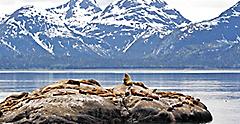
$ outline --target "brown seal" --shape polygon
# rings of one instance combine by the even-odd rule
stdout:
[[[124,81],[124,85],[128,86],[132,86],[133,84],[132,79],[131,81],[131,76],[129,74],[125,73],[123,81]]]
[[[29,93],[25,92],[22,93],[17,95],[12,95],[6,98],[5,101],[8,100],[13,100],[20,99],[29,95]]]
[[[80,81],[71,80],[67,80],[69,81],[66,81],[66,84],[76,85],[80,86]]]
[[[145,89],[148,89],[143,82],[133,82],[133,84],[141,87]]]
[[[100,82],[99,84],[96,80],[90,79],[92,80],[81,80],[80,83],[81,83],[89,85],[93,85],[101,87]]]

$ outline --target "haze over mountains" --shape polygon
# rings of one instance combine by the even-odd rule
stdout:
[[[17,10],[12,14],[0,19],[0,66],[2,69],[29,68],[54,68],[52,69],[73,68],[104,67],[152,67],[175,68],[218,68],[222,67],[235,68],[239,68],[240,56],[240,50],[239,46],[240,38],[240,2],[230,8],[214,19],[197,23],[192,23],[181,15],[178,11],[170,7],[162,0],[119,0],[111,4],[102,10],[94,0],[70,0],[68,3],[54,8],[42,9],[38,9],[33,6],[26,6]]]

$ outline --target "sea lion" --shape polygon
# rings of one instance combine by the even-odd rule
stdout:
[[[154,98],[152,99],[159,100],[159,96],[156,94],[148,94],[147,97]]]
[[[57,83],[55,84],[54,84],[47,86],[43,88],[42,88],[40,92],[43,94],[48,92],[54,89],[63,89],[64,87],[65,86],[61,83]]]
[[[81,88],[80,85],[74,85],[70,84],[66,84],[62,86],[64,86],[64,89],[72,89],[79,90]]]
[[[143,82],[132,82],[133,84],[141,87],[145,89],[148,89],[144,84]]]
[[[98,81],[91,79],[89,80],[88,80],[91,84],[96,85],[100,87],[101,87],[100,83]]]
[[[86,95],[87,93],[88,92],[84,90],[80,90],[79,88],[79,93],[82,94]]]
[[[186,100],[190,100],[195,99],[191,96],[187,95],[185,98]]]
[[[80,86],[80,82],[78,81],[73,80],[70,80],[66,81],[66,84],[76,85]]]
[[[96,88],[95,90],[97,94],[101,94],[112,93],[107,90],[102,88],[101,88]],[[91,91],[90,90],[90,92],[91,92]]]
[[[186,104],[191,106],[194,107],[195,106],[192,102],[188,100],[187,102],[186,100],[182,102],[182,104]]]
[[[113,93],[113,89],[105,89],[108,91],[112,93]]]
[[[99,84],[96,80],[90,79],[92,80],[81,80],[80,83],[81,83],[89,85],[93,85],[101,87],[100,82]]]
[[[165,94],[166,94],[166,92],[162,92],[157,91],[153,93],[156,93],[157,95],[161,95],[161,96]]]
[[[2,102],[0,104],[0,108],[3,112],[6,111],[11,110],[12,107],[16,105],[20,102],[24,100],[28,97],[28,93],[24,92],[18,95],[12,95],[8,97]]]
[[[79,88],[79,93],[82,94],[98,95],[101,96],[109,96],[114,93],[110,92],[110,91],[98,86],[94,87],[90,87],[87,86]],[[105,94],[107,95],[104,95]]]
[[[40,92],[40,89],[36,89],[38,90],[31,91],[33,92],[29,95],[34,96],[39,96],[43,94]]]
[[[112,91],[114,92],[112,93],[118,96],[124,96],[126,92],[130,87],[124,84],[120,84],[122,85],[119,85],[115,87],[114,87]]]
[[[180,102],[178,103],[177,103],[171,106],[175,108],[176,107],[182,107],[183,105],[184,104]]]
[[[79,91],[75,89],[58,89],[56,90],[52,93],[50,93],[54,95],[52,96],[65,95],[78,94],[79,94]]]
[[[12,95],[6,98],[5,101],[8,100],[15,100],[20,99],[29,95],[30,94],[26,92],[22,92],[21,94],[16,95]]]
[[[153,100],[152,98],[144,97],[140,100],[150,101],[154,101]]]
[[[156,100],[159,100],[159,95],[154,93],[152,93],[152,90],[143,88],[141,87],[132,86],[131,88],[130,86],[126,92],[129,92],[131,95],[136,96],[149,97]],[[129,95],[128,93],[127,95]]]
[[[193,104],[198,105],[199,105],[199,101],[196,100],[192,100]]]
[[[198,106],[202,108],[207,110],[207,108],[204,104],[199,101],[201,100],[197,98],[195,101],[195,99],[193,100],[192,101],[193,104]]]
[[[148,89],[146,90],[140,90],[140,94],[141,93],[145,95],[145,97],[149,97],[156,100],[159,100],[159,95],[158,95],[154,93],[152,93],[152,91]]]
[[[132,79],[131,81],[131,76],[129,74],[125,73],[123,81],[124,81],[124,85],[128,86],[132,86],[133,84]]]
[[[179,99],[179,96],[177,95],[172,95],[168,97],[174,99]]]
[[[130,93],[135,96],[140,96],[145,97],[146,95],[146,94],[140,91],[139,93],[136,89],[130,89]]]
[[[184,94],[180,93],[172,92],[173,95],[184,96],[186,96]]]
[[[153,89],[152,92],[152,93],[156,93],[157,89]]]
[[[166,97],[174,99],[176,99],[180,98],[180,95],[170,92],[156,92],[156,94],[161,95],[162,98],[166,98]]]
[[[116,95],[112,93],[106,93],[104,94],[99,94],[99,96],[104,97],[116,97]]]
[[[28,97],[29,100],[33,100],[38,99],[47,98],[47,96],[45,95],[39,95],[41,96]]]

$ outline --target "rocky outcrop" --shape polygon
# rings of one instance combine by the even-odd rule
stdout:
[[[125,75],[123,84],[110,89],[105,89],[96,80],[82,80],[78,81],[74,80],[68,80],[60,81],[51,85],[41,88],[30,93],[22,93],[18,95],[13,95],[6,98],[0,105],[1,112],[0,113],[0,122],[11,123],[81,123],[85,124],[100,123],[145,123],[178,122],[197,122],[199,123],[212,121],[212,117],[206,106],[198,99],[194,98],[194,97],[174,92],[162,92],[154,89],[150,89],[141,82],[133,82],[128,74]]]

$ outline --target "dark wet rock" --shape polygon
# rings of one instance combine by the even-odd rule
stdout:
[[[13,95],[6,98],[0,105],[0,122],[3,123],[76,123],[90,124],[95,123],[107,123],[111,124],[124,123],[145,123],[178,122],[193,122],[200,123],[212,121],[212,117],[206,106],[200,102],[200,99],[195,99],[194,97],[185,95],[180,93],[170,92],[161,92],[154,89],[149,89],[141,82],[133,82],[130,76],[126,74],[124,79],[124,83],[111,89],[106,89],[101,86],[100,83],[94,80],[64,80],[36,90],[30,93],[22,93],[18,95]]]

